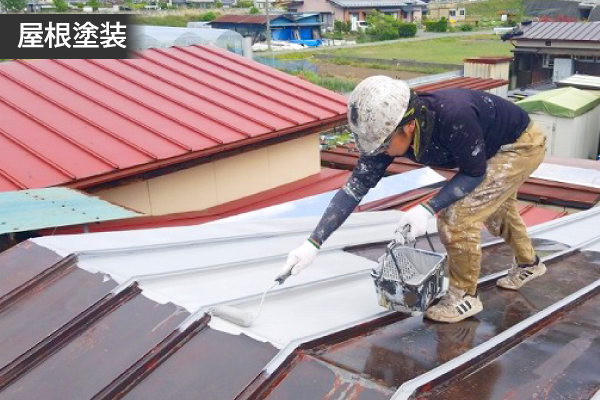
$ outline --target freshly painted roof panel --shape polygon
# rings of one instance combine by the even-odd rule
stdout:
[[[533,22],[531,25],[523,29],[523,35],[516,37],[516,40],[551,40],[574,41],[579,41],[600,42],[600,22]]]
[[[18,191],[0,193],[0,234],[15,232],[29,231],[62,226],[76,225],[97,222],[136,217],[140,214],[92,196],[67,188],[47,188]]]
[[[0,85],[4,88],[0,96],[0,147],[3,151],[0,160],[0,187],[2,191],[70,184],[94,177],[107,181],[112,176],[126,177],[129,171],[150,170],[178,162],[184,157],[190,159],[258,142],[270,136],[286,134],[345,119],[346,101],[344,97],[297,78],[212,46],[191,46],[149,50],[138,53],[139,58],[127,60],[42,60],[5,62],[0,65]]]

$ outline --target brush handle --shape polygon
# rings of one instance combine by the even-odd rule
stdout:
[[[275,280],[275,281],[279,283],[279,285],[283,284],[292,274],[291,270],[286,273],[278,276]]]

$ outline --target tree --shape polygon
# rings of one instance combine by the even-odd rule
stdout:
[[[373,10],[368,15],[366,19],[370,26],[370,27],[366,29],[366,33],[373,36],[378,40],[386,40],[397,39],[399,36],[399,21],[395,18],[389,15],[385,15],[379,11]]]
[[[95,12],[101,5],[99,1],[100,0],[89,0],[86,5],[92,7],[92,8]]]
[[[69,8],[68,3],[64,0],[53,0],[53,3],[55,8],[57,12],[65,12],[69,10]]]
[[[252,14],[259,14],[260,12],[260,11],[256,6],[255,8],[254,6],[250,8],[249,13]]]
[[[10,12],[16,12],[21,11],[26,8],[27,4],[26,0],[0,0],[0,3],[4,9]]]
[[[213,3],[213,8],[221,8],[223,7],[223,3],[220,1],[218,0]]]
[[[254,5],[253,1],[245,0],[238,0],[234,7],[237,8],[250,8],[254,6]]]

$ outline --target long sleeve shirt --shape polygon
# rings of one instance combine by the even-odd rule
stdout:
[[[499,97],[484,92],[465,89],[448,89],[420,95],[426,106],[428,111],[433,113],[433,127],[428,133],[422,132],[414,139],[419,141],[411,145],[405,156],[420,164],[448,168],[458,168],[458,174],[450,180],[428,204],[436,213],[469,194],[484,178],[487,166],[487,160],[495,155],[502,145],[513,143],[526,128],[530,121],[527,113],[517,106]],[[375,186],[384,175],[386,169],[392,162],[394,157],[382,153],[375,156],[361,156],[350,177],[341,189],[334,196],[310,238],[315,243],[320,245],[345,221],[369,190]]]

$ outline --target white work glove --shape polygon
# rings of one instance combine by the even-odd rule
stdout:
[[[287,260],[278,277],[283,277],[287,278],[291,272],[292,276],[298,274],[312,263],[316,257],[319,250],[317,247],[307,240],[299,247],[289,253]]]
[[[417,237],[424,235],[426,232],[429,219],[434,218],[434,216],[431,211],[422,204],[419,204],[406,212],[402,217],[395,232],[395,238],[397,243],[402,244],[406,242],[411,242],[415,241]],[[403,236],[405,232],[406,237]]]

